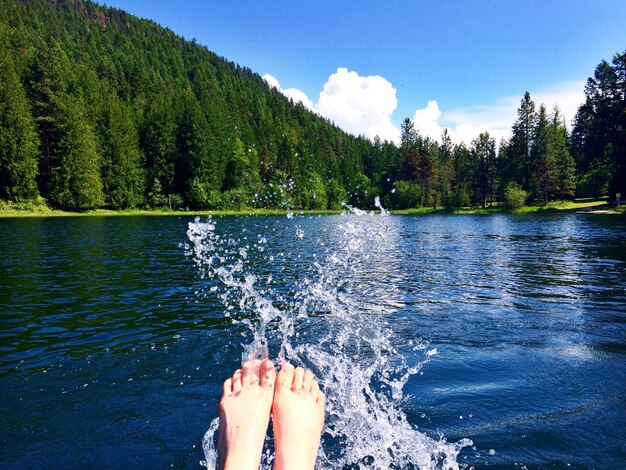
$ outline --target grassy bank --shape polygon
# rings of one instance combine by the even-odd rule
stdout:
[[[197,211],[157,209],[110,210],[102,209],[80,212],[66,211],[52,208],[44,204],[31,204],[23,205],[0,201],[0,217],[27,217],[110,216],[199,216],[213,215],[217,216],[256,215],[286,215],[286,210],[266,209],[257,209],[213,211]],[[571,201],[554,201],[545,206],[525,206],[511,211],[506,209],[501,205],[495,205],[484,208],[458,208],[454,209],[438,208],[413,208],[405,210],[391,210],[391,214],[405,215],[460,214],[486,214],[509,213],[517,214],[550,213],[565,211],[583,211],[609,213],[626,214],[626,206],[623,205],[619,208],[608,204],[608,197],[594,199],[590,198],[582,198]],[[337,214],[342,211],[294,211],[299,214]]]
[[[198,216],[214,215],[216,216],[255,215],[286,215],[286,210],[266,209],[257,209],[212,211],[206,210],[207,211],[169,210],[164,208],[160,209],[142,209],[114,210],[100,209],[80,212],[68,211],[52,208],[45,204],[30,205],[21,205],[0,201],[0,218],[5,217],[73,217],[96,216]],[[341,211],[294,211],[294,213],[315,214],[336,214]]]
[[[607,196],[600,198],[581,198],[570,201],[557,201],[551,202],[547,205],[531,205],[512,210],[508,210],[502,205],[494,205],[483,208],[460,208],[452,209],[440,208],[436,209],[430,208],[415,208],[404,210],[391,211],[394,214],[418,215],[441,214],[494,214],[503,213],[522,214],[545,213],[552,213],[566,211],[583,211],[592,213],[598,211],[602,211],[608,213],[625,213],[625,206],[618,208],[613,205],[609,205]]]

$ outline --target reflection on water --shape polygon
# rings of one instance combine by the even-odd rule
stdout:
[[[265,332],[272,358],[279,355],[287,323],[292,328],[283,352],[289,359],[314,368],[336,400],[330,407],[324,446],[328,466],[353,463],[369,468],[376,462],[429,466],[442,436],[452,443],[468,437],[474,442],[455,457],[459,465],[543,468],[619,468],[626,456],[620,431],[626,427],[626,224],[622,218],[567,215],[518,216],[363,217],[344,216],[238,217],[216,219],[215,235],[232,241],[233,258],[215,266],[230,266],[246,252],[242,273],[255,275],[254,289],[278,311]],[[235,369],[256,328],[255,304],[239,307],[237,289],[226,289],[218,277],[201,277],[192,258],[186,258],[179,244],[185,241],[189,218],[113,217],[105,218],[1,219],[0,240],[0,426],[3,430],[0,465],[4,468],[122,465],[196,468],[203,455],[199,440],[216,414],[221,382]],[[345,404],[353,390],[366,390],[357,404]]]

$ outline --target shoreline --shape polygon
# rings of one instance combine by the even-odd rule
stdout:
[[[117,217],[140,216],[207,216],[285,216],[289,211],[282,209],[212,210],[192,210],[140,209],[118,210],[101,209],[79,212],[54,209],[46,205],[39,205],[29,209],[20,209],[12,207],[10,203],[0,203],[0,218],[60,217]],[[554,201],[545,206],[524,206],[518,209],[508,210],[501,205],[495,205],[484,208],[458,208],[454,209],[442,208],[415,208],[400,210],[389,210],[390,215],[481,215],[504,214],[543,214],[565,212],[573,212],[579,214],[620,215],[626,214],[626,206],[617,207],[608,205],[606,197],[598,199],[583,199],[571,201]],[[333,215],[340,214],[344,210],[293,210],[293,214],[304,215]]]
[[[225,210],[173,210],[175,211],[156,209],[137,209],[121,210],[99,209],[81,212],[53,209],[47,206],[39,206],[33,209],[0,208],[0,218],[21,218],[44,217],[123,217],[144,216],[148,217],[171,216],[249,216],[253,215],[262,216],[286,216],[288,210],[269,209]],[[309,210],[305,211],[295,210],[293,214],[318,215],[325,215],[338,214],[343,211],[337,210]]]

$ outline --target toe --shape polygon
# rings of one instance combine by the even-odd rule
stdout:
[[[275,370],[273,363],[270,359],[265,359],[267,360],[262,361],[260,365],[260,383],[261,387],[268,388],[273,387],[276,375]]]
[[[320,390],[319,384],[314,378],[313,381],[311,385],[311,394],[313,397],[317,397],[318,393],[321,393]]]
[[[235,393],[239,393],[237,392],[241,391],[242,386],[241,379],[241,373],[242,375],[241,369],[237,369],[234,373],[232,379],[232,391]]]
[[[231,394],[232,392],[232,378],[230,378],[226,380],[223,385],[223,396],[227,396]]]
[[[294,375],[294,366],[288,363],[284,363],[281,368],[278,374],[277,381],[277,388],[282,388],[291,389],[293,381]]]
[[[254,364],[249,361],[245,361],[242,366],[241,379],[242,387],[246,387],[251,384],[254,380]]]
[[[295,392],[299,392],[302,390],[304,375],[304,369],[298,366],[295,370],[294,378],[293,383],[291,389]]]
[[[317,392],[317,399],[316,401],[319,406],[323,409],[325,407],[325,403],[326,397],[325,399],[325,395],[321,390]]]
[[[311,391],[311,387],[314,380],[314,377],[312,372],[308,370],[306,370],[304,374],[303,380],[303,384],[302,388],[304,392],[308,393]]]

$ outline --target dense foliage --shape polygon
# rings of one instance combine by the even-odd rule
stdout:
[[[578,113],[573,139],[574,159],[570,153],[570,138],[557,108],[549,116],[542,105],[537,112],[528,92],[522,101],[510,142],[500,142],[499,151],[490,135],[483,132],[470,146],[454,145],[446,132],[439,143],[421,135],[409,119],[404,120],[400,145],[348,135],[332,123],[285,97],[248,68],[238,66],[150,21],[85,0],[0,0],[0,199],[20,202],[44,197],[50,205],[71,209],[154,207],[216,209],[264,207],[315,209],[337,208],[345,201],[360,207],[372,207],[375,195],[382,196],[383,204],[393,208],[483,205],[504,200],[505,190],[512,182],[533,201],[574,197],[577,175],[584,193],[602,194],[624,182],[624,55],[616,57],[613,67],[603,61],[587,86],[587,102]]]
[[[626,194],[626,51],[614,57],[611,64],[603,60],[597,67],[593,77],[588,79],[585,89],[586,101],[578,110],[572,135],[572,153],[576,161],[581,177],[579,185],[586,195],[596,195],[608,193],[613,197],[617,193]]]

